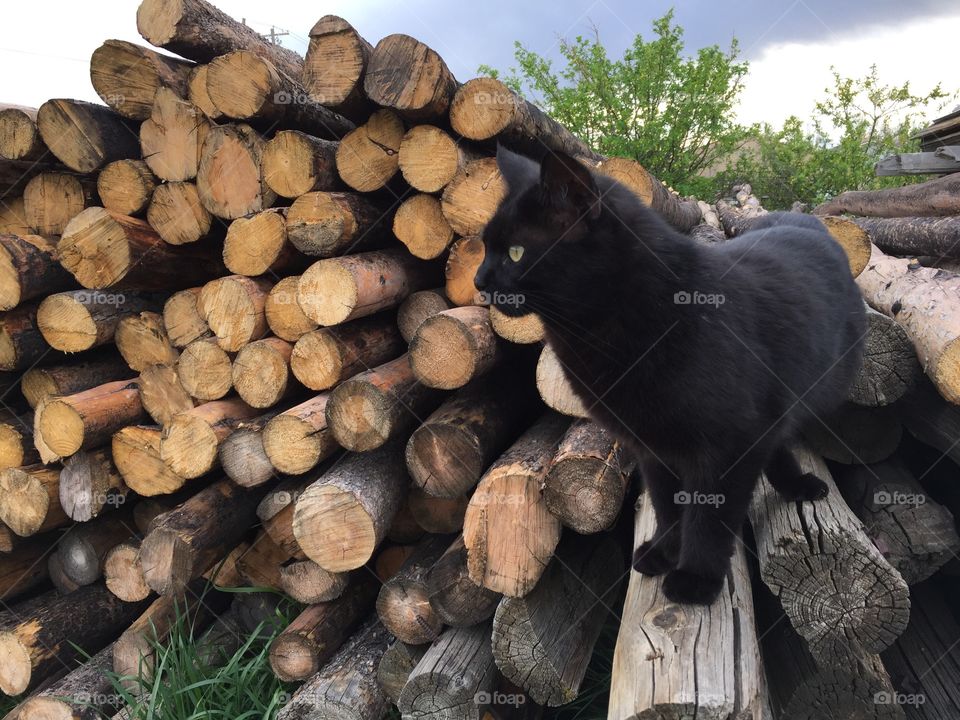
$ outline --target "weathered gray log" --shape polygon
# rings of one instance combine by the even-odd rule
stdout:
[[[473,582],[470,578],[467,563],[467,554],[462,535],[459,535],[429,569],[424,580],[425,587],[430,606],[444,624],[457,627],[469,627],[487,620],[494,612],[500,600],[501,595]]]
[[[848,396],[849,401],[866,407],[877,407],[891,404],[904,395],[919,379],[922,372],[911,342],[904,329],[893,320],[865,305],[867,314],[867,334],[865,341],[863,362]]]
[[[960,214],[960,172],[942,178],[938,178],[922,183],[873,191],[846,191],[834,198],[816,207],[813,211],[815,215],[833,215],[848,214],[877,217],[942,216]]]
[[[376,605],[377,614],[384,625],[396,638],[411,644],[420,644],[432,641],[438,636],[444,623],[429,602],[425,579],[431,567],[446,550],[448,537],[428,534],[416,547],[396,573],[381,586]]]
[[[52,718],[60,718],[64,720],[98,720],[119,710],[123,703],[121,696],[115,691],[109,674],[112,670],[113,647],[111,643],[61,678],[26,700],[19,712],[19,720],[48,720]]]
[[[398,703],[400,694],[407,682],[411,673],[430,646],[429,644],[417,645],[411,645],[395,639],[388,647],[384,653],[377,667],[377,681],[381,689],[393,705]]]

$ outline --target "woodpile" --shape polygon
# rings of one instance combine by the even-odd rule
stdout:
[[[207,585],[271,587],[305,606],[269,648],[270,666],[293,692],[277,718],[384,718],[394,704],[403,718],[508,717],[504,696],[536,710],[569,703],[586,691],[594,652],[620,617],[607,717],[824,718],[902,718],[900,706],[873,702],[875,692],[897,697],[904,677],[948,708],[953,670],[918,671],[924,643],[956,623],[944,599],[945,579],[959,550],[956,495],[934,493],[907,453],[904,433],[960,463],[960,280],[949,267],[960,232],[956,177],[877,193],[845,193],[815,211],[846,252],[869,310],[867,352],[845,409],[794,449],[799,464],[831,487],[822,501],[786,504],[762,478],[723,593],[711,607],[677,606],[664,599],[659,578],[624,573],[630,552],[654,531],[653,507],[641,493],[634,522],[627,505],[636,460],[589,417],[593,400],[576,396],[537,316],[512,318],[488,307],[472,281],[483,258],[482,230],[507,190],[492,154],[497,142],[533,155],[563,150],[622,183],[675,227],[708,244],[741,234],[766,212],[746,185],[715,205],[677,196],[635,161],[603,156],[493,77],[458,81],[436,51],[406,34],[368,42],[345,20],[328,14],[313,25],[306,59],[268,40],[203,0],[142,0],[136,25],[148,46],[108,39],[92,54],[91,80],[104,105],[68,99],[0,110],[0,157],[38,168],[2,186],[0,285],[0,691],[22,698],[11,718],[93,717],[122,711],[109,674],[149,676],[179,607],[192,613],[198,635],[218,617],[245,612]],[[956,651],[945,638],[935,646],[957,667]],[[198,644],[230,642],[211,629]]]

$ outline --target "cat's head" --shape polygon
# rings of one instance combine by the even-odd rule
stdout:
[[[556,304],[559,293],[572,293],[584,282],[597,279],[591,275],[601,269],[590,251],[603,210],[597,180],[588,168],[570,156],[559,153],[548,153],[540,164],[499,146],[496,163],[507,185],[507,194],[483,232],[485,257],[475,276],[475,284],[489,302],[507,315],[516,316],[538,311],[538,306]]]

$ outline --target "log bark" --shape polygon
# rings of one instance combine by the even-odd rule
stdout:
[[[916,384],[922,372],[912,345],[906,331],[892,319],[866,306],[867,326],[863,363],[848,395],[849,402],[868,407],[879,407],[895,403]]]
[[[153,45],[197,62],[208,63],[216,57],[237,50],[247,50],[267,59],[281,71],[293,77],[299,77],[304,61],[294,52],[278,44],[274,44],[246,25],[235,20],[205,0],[180,0],[172,5],[164,0],[143,0],[137,11],[137,27],[142,37]]]
[[[90,585],[102,577],[104,560],[109,550],[130,537],[133,515],[129,512],[111,514],[86,523],[73,529],[62,537],[59,543],[57,552],[60,558],[64,573],[70,580],[80,586]]]
[[[274,192],[264,183],[261,162],[265,141],[257,131],[245,124],[212,126],[203,142],[197,173],[197,187],[202,205],[214,216],[225,219],[235,219],[270,207],[276,199]]]
[[[163,309],[163,317],[166,333],[174,347],[184,348],[196,340],[207,337],[212,334],[206,322],[200,314],[197,305],[202,287],[196,287],[180,291],[170,296],[165,303]]]
[[[407,354],[361,373],[338,385],[331,393],[326,408],[327,425],[334,439],[344,448],[357,452],[375,449],[413,427],[420,418],[434,409],[440,400],[440,392],[418,382],[411,369]]]
[[[156,95],[161,88],[166,88],[182,97],[186,96],[188,79],[193,63],[129,42],[118,40],[107,40],[93,52],[90,62],[90,80],[99,98],[122,116],[136,120],[145,120],[150,117]]]
[[[338,139],[355,128],[354,123],[312,99],[299,81],[300,74],[292,75],[285,74],[266,58],[248,50],[237,50],[215,57],[208,65],[206,82],[208,96],[222,114],[231,118],[267,123],[270,128],[295,129],[327,138]]]
[[[436,193],[441,191],[456,175],[468,163],[483,156],[478,149],[464,142],[458,142],[446,131],[433,125],[415,125],[402,138],[399,150],[399,168],[404,178],[410,186],[423,193]]]
[[[318,329],[301,336],[294,346],[290,361],[292,372],[303,385],[313,390],[326,390],[367,369],[378,366],[395,358],[403,352],[404,346],[393,318],[386,314],[381,314],[333,327]]]
[[[296,198],[312,191],[329,191],[339,189],[342,185],[336,170],[336,158],[337,142],[320,138],[297,130],[283,130],[276,133],[267,143],[262,158],[264,181],[279,197]]]
[[[955,462],[960,463],[960,446],[955,441],[960,434],[960,408],[946,402],[936,389],[931,381],[923,379],[903,397],[897,407],[898,412],[905,428],[916,438],[923,443],[937,449]]]
[[[41,137],[36,125],[37,110],[34,108],[10,105],[0,108],[0,157],[16,161],[34,161],[41,160],[48,151]]]
[[[51,99],[41,105],[37,113],[37,126],[45,144],[51,153],[68,168],[80,173],[92,173],[113,160],[139,157],[139,146],[136,125],[107,107],[83,101],[66,99]]]
[[[97,193],[103,206],[110,211],[129,216],[141,215],[146,210],[158,181],[144,161],[127,159],[115,161],[105,166],[97,176]]]
[[[194,400],[184,388],[178,375],[176,367],[170,365],[154,364],[144,368],[139,377],[138,384],[140,391],[140,399],[144,409],[154,422],[161,426],[168,425],[177,414],[191,410],[195,405]]]
[[[403,122],[396,113],[386,108],[381,108],[370,115],[366,122],[345,135],[341,140],[336,153],[336,165],[339,176],[351,188],[360,192],[370,192],[384,188],[397,173],[399,169],[399,148],[404,132]]]
[[[38,303],[34,301],[20,306],[10,311],[0,314],[0,371],[22,370],[35,364],[50,351],[50,347],[38,327]]]
[[[431,645],[412,672],[398,699],[398,707],[404,716],[437,719],[451,717],[482,717],[481,706],[497,686],[498,674],[492,657],[489,624],[485,623],[469,628],[449,628]]]
[[[396,705],[400,695],[412,672],[430,645],[423,645],[413,646],[398,640],[394,639],[384,653],[377,667],[377,683],[390,702]]]
[[[518,344],[532,344],[545,341],[545,328],[542,320],[539,315],[532,313],[517,317],[506,315],[492,306],[489,309],[491,325],[496,334],[507,341]]]
[[[21,390],[29,405],[35,408],[41,401],[56,395],[70,395],[103,384],[108,381],[133,377],[134,373],[117,353],[108,350],[102,352],[86,353],[64,363],[32,368],[25,372],[21,381]]]
[[[836,215],[847,214],[877,217],[943,216],[960,213],[960,174],[952,174],[939,178],[935,178],[926,182],[873,191],[846,191],[834,198],[816,207],[812,212],[817,215]]]
[[[181,352],[177,367],[178,378],[189,396],[206,401],[219,400],[228,394],[232,388],[232,371],[233,353],[228,353],[220,347],[216,338],[208,337],[191,342]]]
[[[559,547],[557,556],[550,564],[535,588],[524,598],[505,597],[498,606],[493,621],[492,644],[495,663],[505,677],[521,687],[540,705],[557,706],[577,699],[600,631],[619,598],[624,565],[621,548],[609,538],[591,539],[572,535]]]
[[[119,543],[109,550],[104,558],[103,567],[104,578],[107,589],[113,594],[125,602],[133,602],[146,599],[152,592],[145,579],[139,553],[140,544],[138,540]]]
[[[840,489],[847,503],[864,525],[864,530],[892,567],[900,573],[906,583],[911,586],[930,577],[960,550],[960,537],[957,533],[952,513],[929,495],[903,463],[897,459],[865,466],[854,466],[847,469],[841,477]]]
[[[452,73],[439,55],[425,44],[408,35],[392,34],[379,41],[369,59],[364,80],[364,89],[370,100],[383,107],[392,108],[408,120],[415,122],[422,122],[445,118],[458,84]]]
[[[153,365],[164,365],[171,366],[177,363],[179,354],[167,337],[161,313],[149,311],[126,315],[118,322],[114,337],[114,341],[118,350],[131,369],[140,372]]]
[[[375,549],[384,538],[401,502],[405,488],[406,478],[400,455],[402,448],[398,443],[392,443],[372,451],[349,455],[308,487],[296,502],[293,524],[295,538],[305,554],[323,568],[333,573],[359,568],[371,558]]]
[[[226,351],[234,353],[250,342],[266,336],[267,328],[264,307],[267,295],[273,286],[272,280],[261,278],[255,279],[240,275],[232,275],[212,280],[203,286],[198,301],[198,311],[217,338],[217,344]]]
[[[485,621],[491,617],[501,599],[501,595],[473,582],[469,576],[467,551],[461,533],[427,571],[423,583],[430,606],[442,623],[454,627],[469,627]]]
[[[450,122],[454,130],[465,138],[480,141],[495,138],[520,153],[540,158],[548,151],[557,152],[599,160],[600,156],[593,152],[586,144],[541,110],[512,91],[502,82],[493,78],[481,77],[469,81],[458,89],[450,108]]]
[[[239,488],[224,478],[216,482],[196,494],[173,510],[158,517],[144,539],[140,549],[140,556],[146,582],[156,592],[166,595],[182,592],[189,582],[205,573],[236,544],[256,517],[256,507],[264,491]]]
[[[296,475],[308,472],[323,460],[333,454],[338,448],[328,428],[325,411],[329,395],[322,393],[277,415],[266,424],[262,436],[263,449],[272,466],[281,472]]]
[[[305,680],[316,674],[333,656],[345,641],[372,609],[375,601],[377,584],[369,574],[355,575],[343,595],[336,599],[306,607],[270,644],[270,666],[276,676],[284,682]]]
[[[490,323],[489,311],[483,307],[459,307],[441,312],[425,320],[418,329],[409,346],[409,361],[414,374],[425,386],[447,390],[456,389],[491,370],[502,359],[502,349]]]
[[[162,184],[154,192],[147,210],[147,220],[164,242],[174,246],[185,245],[196,242],[209,234],[214,226],[213,217],[201,201],[197,186],[193,182],[175,181]]]
[[[50,462],[73,454],[80,450],[98,447],[107,441],[113,434],[124,426],[137,423],[146,418],[139,396],[139,391],[135,381],[122,380],[108,383],[72,395],[53,398],[36,411],[34,435],[42,437],[45,448],[38,447],[45,462]],[[53,454],[48,456],[43,450]]]
[[[446,297],[442,289],[420,291],[413,293],[399,306],[396,322],[403,340],[407,343],[411,341],[421,323],[427,318],[444,310],[450,309],[451,303]]]
[[[882,461],[893,455],[899,445],[902,435],[902,427],[895,409],[891,407],[867,408],[847,403],[831,416],[812,423],[804,429],[804,436],[816,452],[829,460],[846,464],[867,464]]]
[[[458,173],[445,187],[441,197],[441,205],[442,211],[454,232],[465,237],[479,235],[484,227],[494,215],[502,200],[506,197],[507,187],[494,158],[482,158],[473,161],[462,167]]]
[[[37,325],[47,343],[55,349],[65,352],[79,352],[110,343],[114,340],[116,331],[121,319],[128,313],[137,313],[159,309],[161,300],[159,296],[149,293],[126,292],[112,293],[83,290],[77,290],[48,295],[37,308]]]
[[[142,497],[149,497],[174,493],[185,485],[186,479],[175,473],[162,459],[160,453],[161,429],[157,427],[138,425],[127,425],[114,434],[111,443],[111,450],[114,462],[124,481],[128,487]]]
[[[369,115],[373,106],[363,91],[364,74],[373,48],[346,20],[334,15],[326,15],[316,22],[309,34],[310,39],[300,80],[312,99],[357,122]]]
[[[273,334],[291,342],[296,342],[304,335],[314,330],[318,327],[316,323],[304,314],[297,301],[297,293],[300,276],[296,275],[281,278],[270,291],[265,302],[264,310],[267,323]]]
[[[543,349],[537,364],[536,373],[536,384],[541,398],[546,405],[556,411],[569,416],[583,418],[589,417],[589,410],[583,399],[579,397],[574,390],[556,353],[550,345],[546,344]]]
[[[621,445],[599,426],[589,420],[579,420],[572,424],[561,442],[545,481],[543,493],[547,508],[567,527],[581,534],[596,533],[611,528],[619,514],[629,482],[632,464]]]
[[[455,306],[474,305],[483,305],[483,297],[474,284],[474,279],[478,270],[484,259],[485,251],[482,239],[478,236],[471,236],[458,239],[450,247],[445,267],[445,295]]]
[[[126,503],[129,489],[114,464],[110,451],[106,448],[99,448],[94,450],[80,451],[65,460],[60,472],[58,493],[61,506],[66,514],[72,519],[78,522],[86,522]]]
[[[160,456],[176,475],[186,480],[198,478],[216,467],[219,446],[227,436],[244,421],[256,417],[259,411],[236,398],[205,403],[175,417],[163,428],[160,446]]]
[[[92,180],[69,173],[48,171],[39,173],[30,179],[23,190],[24,218],[28,225],[33,228],[37,234],[45,236],[58,236],[63,233],[69,221],[83,209],[97,204],[98,196],[98,185]]]
[[[464,539],[468,552],[468,565],[471,580],[504,595],[522,597],[533,588],[553,554],[560,537],[561,524],[546,507],[540,488],[569,422],[566,418],[550,413],[542,417],[493,463],[481,479],[468,507],[464,523]]]
[[[444,253],[455,237],[452,229],[443,214],[439,200],[431,195],[417,194],[411,196],[400,204],[393,219],[393,233],[407,248],[413,256],[423,259],[434,259]]]
[[[210,247],[204,246],[176,248],[163,242],[162,238],[145,221],[111,213],[103,208],[91,207],[76,215],[68,224],[58,245],[61,264],[74,276],[81,286],[93,289],[135,287],[142,290],[153,289],[174,290],[201,284],[211,277],[221,274],[222,266]]]
[[[438,268],[432,263],[422,263],[404,251],[384,250],[322,260],[313,265],[302,275],[298,285],[297,300],[304,313],[320,325],[328,326],[371,315],[383,309],[396,306],[412,292],[430,287],[436,282]]]
[[[336,718],[340,720],[376,720],[386,715],[389,708],[389,702],[377,685],[375,669],[390,641],[389,634],[378,621],[368,621],[349,638],[317,674],[313,676],[298,689],[289,703],[278,712],[276,720],[304,720],[324,718]]]
[[[236,428],[220,445],[218,453],[220,463],[227,475],[237,484],[244,487],[253,487],[266,483],[275,476],[275,469],[265,451],[262,434],[264,427],[277,415],[273,410],[252,420],[240,423]]]
[[[0,632],[0,651],[6,660],[0,666],[0,690],[9,695],[19,695],[80,657],[78,646],[89,652],[97,652],[107,645],[119,631],[131,622],[143,609],[144,603],[124,603],[109,593],[101,583],[81,588],[67,596],[58,596],[53,593],[46,593],[16,606],[12,616],[6,619]]]
[[[269,337],[249,343],[241,348],[234,361],[232,370],[234,387],[242,400],[252,407],[262,409],[274,406],[292,390],[297,389],[297,383],[290,380],[290,360],[293,344],[280,338]]]
[[[389,231],[389,213],[367,198],[353,193],[335,192],[310,192],[296,199],[288,210],[286,229],[290,243],[304,255],[325,258],[358,252],[383,246]]]
[[[168,182],[192,181],[196,177],[202,145],[211,126],[207,113],[194,102],[185,100],[183,92],[179,94],[167,88],[161,88],[156,92],[149,115],[140,126],[140,144],[143,160],[157,177]],[[196,70],[192,70],[191,77],[196,77]]]
[[[762,579],[781,601],[784,611],[799,634],[807,641],[811,653],[822,668],[843,668],[851,657],[878,652],[889,646],[906,626],[909,613],[908,586],[868,538],[861,523],[843,501],[823,461],[805,448],[797,447],[793,452],[802,469],[812,473],[829,486],[829,494],[825,499],[810,503],[787,502],[780,498],[765,479],[761,480],[750,507],[749,516],[756,541]]]
[[[438,637],[443,627],[443,622],[430,603],[425,582],[425,578],[430,568],[440,557],[446,549],[449,538],[434,535],[427,537],[419,543],[396,573],[381,586],[376,603],[377,615],[385,627],[400,640],[414,645],[431,642]]]
[[[850,220],[868,234],[871,242],[885,253],[903,256],[930,256],[954,258],[960,258],[960,251],[957,247],[960,242],[960,219],[953,217],[919,217],[877,218],[857,217]]]
[[[48,578],[46,558],[55,549],[55,538],[47,535],[41,535],[19,543],[15,552],[6,552],[0,555],[0,601],[8,603],[24,595],[45,582]]]
[[[748,567],[742,546],[738,543],[724,587],[717,601],[708,606],[677,605],[668,601],[661,592],[662,578],[631,572],[613,663],[608,716],[612,720],[648,717],[667,718],[674,720],[690,717],[732,718],[737,717],[767,718],[765,679],[759,651]],[[634,546],[638,547],[654,533],[655,521],[652,504],[642,495],[636,512]]]

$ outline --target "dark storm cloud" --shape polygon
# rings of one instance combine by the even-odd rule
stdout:
[[[483,2],[440,0],[417,0],[401,4],[394,0],[378,8],[365,7],[363,16],[352,20],[364,36],[374,42],[385,35],[400,32],[415,36],[438,50],[461,81],[473,76],[481,62],[503,69],[513,66],[513,42],[518,39],[528,48],[556,60],[558,37],[572,38],[579,34],[590,35],[594,25],[611,53],[618,56],[637,34],[651,36],[651,22],[672,6],[668,3],[639,0],[570,0],[526,2],[522,0],[490,0]],[[786,41],[811,41],[854,36],[872,25],[894,25],[922,17],[959,13],[957,0],[850,0],[743,0],[734,3],[696,0],[676,4],[676,20],[684,29],[688,50],[716,43],[726,48],[735,35],[746,58],[756,57],[770,44]]]

